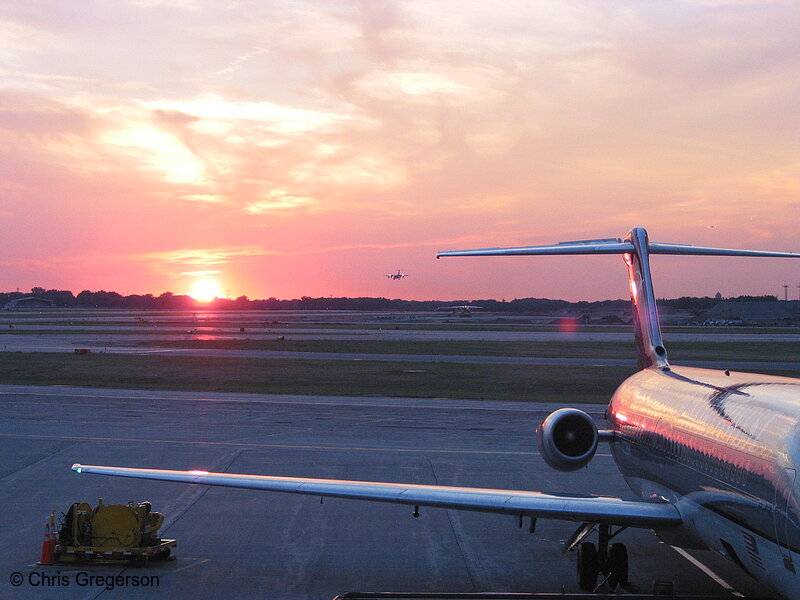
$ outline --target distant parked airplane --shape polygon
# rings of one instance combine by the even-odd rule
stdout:
[[[397,274],[387,274],[386,277],[395,280],[399,280],[403,278],[408,276],[407,274],[403,274],[399,268]]]
[[[469,305],[457,305],[455,306],[449,306],[437,307],[435,311],[450,311],[452,315],[471,316],[471,312],[475,310],[481,310],[484,308],[481,306]]]

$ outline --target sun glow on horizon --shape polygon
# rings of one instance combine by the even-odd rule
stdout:
[[[218,283],[214,279],[208,278],[201,278],[196,281],[190,296],[199,302],[209,302],[220,296],[220,288]]]

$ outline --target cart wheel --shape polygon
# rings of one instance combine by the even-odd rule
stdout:
[[[143,556],[135,556],[130,559],[129,564],[135,567],[144,567],[147,563],[147,557]]]
[[[166,561],[170,559],[171,551],[170,547],[164,550],[155,555],[151,558],[155,561]]]

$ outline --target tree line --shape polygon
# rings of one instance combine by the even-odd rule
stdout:
[[[200,308],[214,310],[339,310],[362,311],[433,311],[440,307],[468,305],[480,306],[486,312],[544,314],[549,314],[566,310],[589,312],[598,310],[619,311],[629,311],[630,300],[581,301],[577,302],[543,298],[524,298],[507,301],[491,299],[467,300],[460,299],[444,301],[432,300],[423,301],[366,297],[314,297],[304,296],[298,299],[250,299],[244,295],[234,299],[218,298],[208,303],[199,303],[189,295],[178,295],[168,292],[155,296],[151,294],[134,294],[125,296],[113,291],[82,291],[76,296],[70,291],[33,287],[29,293],[15,292],[0,293],[0,307],[15,299],[32,296],[51,300],[57,307],[143,309],[171,309],[194,310]],[[713,297],[682,297],[675,299],[658,299],[659,305],[678,310],[705,311],[721,301]],[[726,301],[777,302],[777,296],[766,295],[762,296],[740,296]]]

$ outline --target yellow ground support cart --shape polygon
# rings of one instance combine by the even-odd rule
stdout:
[[[157,533],[164,520],[163,515],[152,511],[150,502],[104,505],[101,497],[94,509],[87,502],[73,503],[62,517],[58,533],[58,542],[55,548],[55,559],[61,562],[95,560],[125,560],[142,565],[151,560],[169,560],[177,542],[173,539],[161,539]]]

